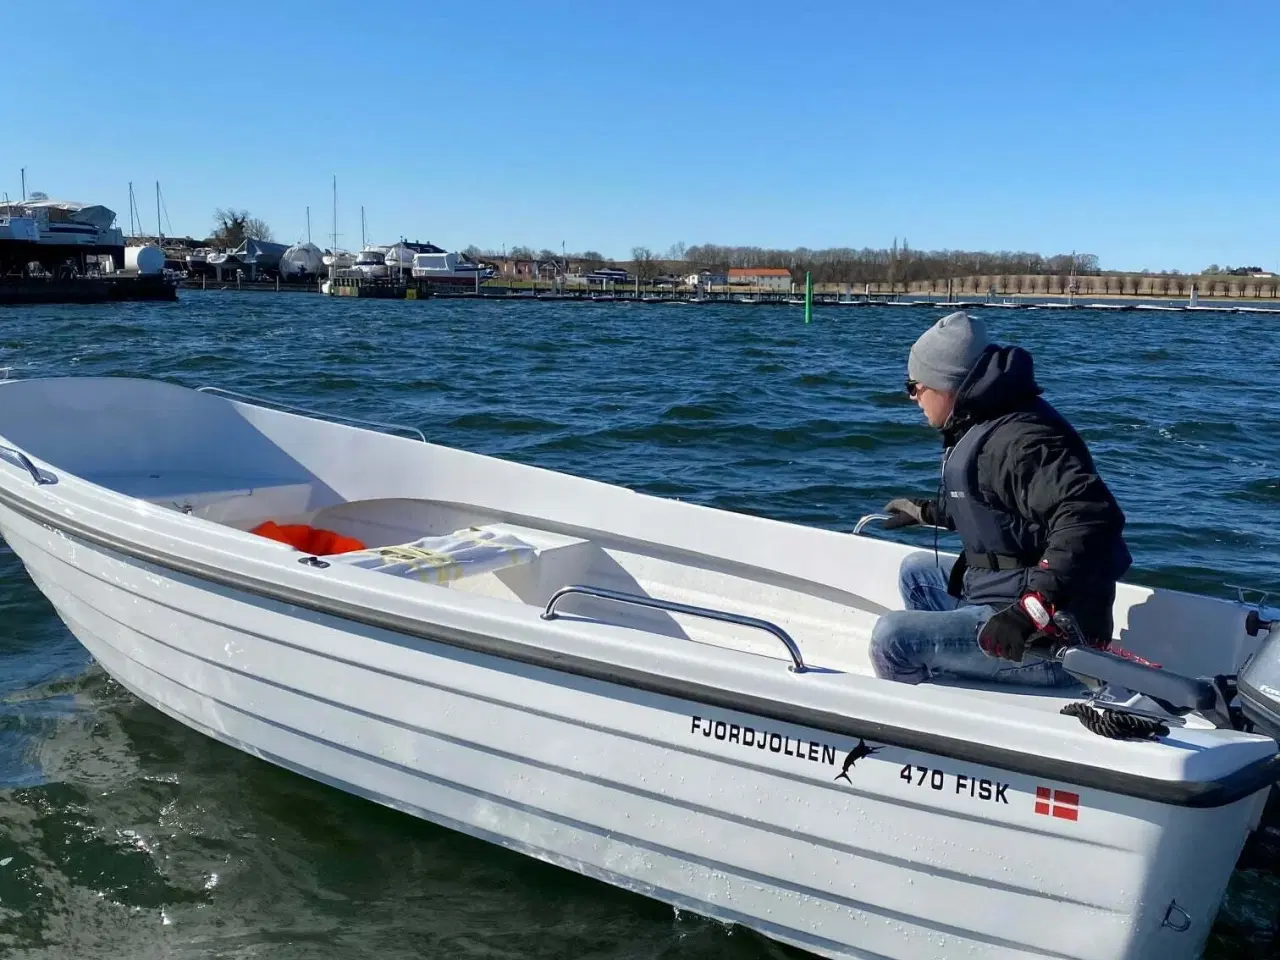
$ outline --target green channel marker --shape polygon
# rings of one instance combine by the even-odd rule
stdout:
[[[806,271],[805,288],[804,319],[805,324],[810,324],[812,314],[813,292],[811,273]]]

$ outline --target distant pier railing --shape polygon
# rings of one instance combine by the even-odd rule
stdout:
[[[946,303],[1007,306],[1032,305],[1038,300],[1061,301],[1066,305],[1082,306],[1092,301],[1148,299],[1166,304],[1194,306],[1205,301],[1280,301],[1280,278],[1187,278],[1132,275],[1105,275],[1069,278],[1038,275],[984,276],[921,281],[854,284],[814,283],[814,304]],[[184,289],[302,292],[327,292],[333,295],[386,299],[467,298],[518,298],[607,301],[682,302],[803,303],[802,294],[797,290],[731,285],[693,288],[686,285],[640,283],[586,284],[575,279],[542,280],[496,277],[478,285],[441,285],[425,279],[401,278],[340,277],[303,283],[274,280],[211,280],[191,277],[181,281]]]

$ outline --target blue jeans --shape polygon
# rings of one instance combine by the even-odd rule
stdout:
[[[1039,686],[1072,686],[1078,683],[1058,663],[1039,659],[1018,663],[985,655],[976,641],[981,628],[998,610],[986,605],[964,605],[946,591],[952,561],[934,559],[934,554],[921,552],[905,557],[900,569],[899,586],[906,610],[886,613],[875,623],[870,642],[870,658],[877,677],[915,684],[936,677]]]

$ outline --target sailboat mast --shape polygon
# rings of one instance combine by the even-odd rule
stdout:
[[[161,223],[160,185],[158,179],[156,182],[156,204],[157,226],[157,240],[162,239],[163,235]]]
[[[361,248],[364,249],[367,244],[366,233],[365,209],[363,205],[361,207],[361,217],[362,235]]]
[[[336,257],[337,252],[337,232],[336,228],[337,222],[337,210],[336,187],[336,174],[333,178],[333,232],[332,236],[333,252]]]
[[[311,241],[311,232],[310,211],[309,204],[306,208],[307,236],[307,242],[310,243]]]

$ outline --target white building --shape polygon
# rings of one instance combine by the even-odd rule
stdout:
[[[728,284],[736,286],[745,286],[755,290],[775,292],[789,292],[792,288],[792,273],[786,268],[759,268],[731,268],[728,272]]]

